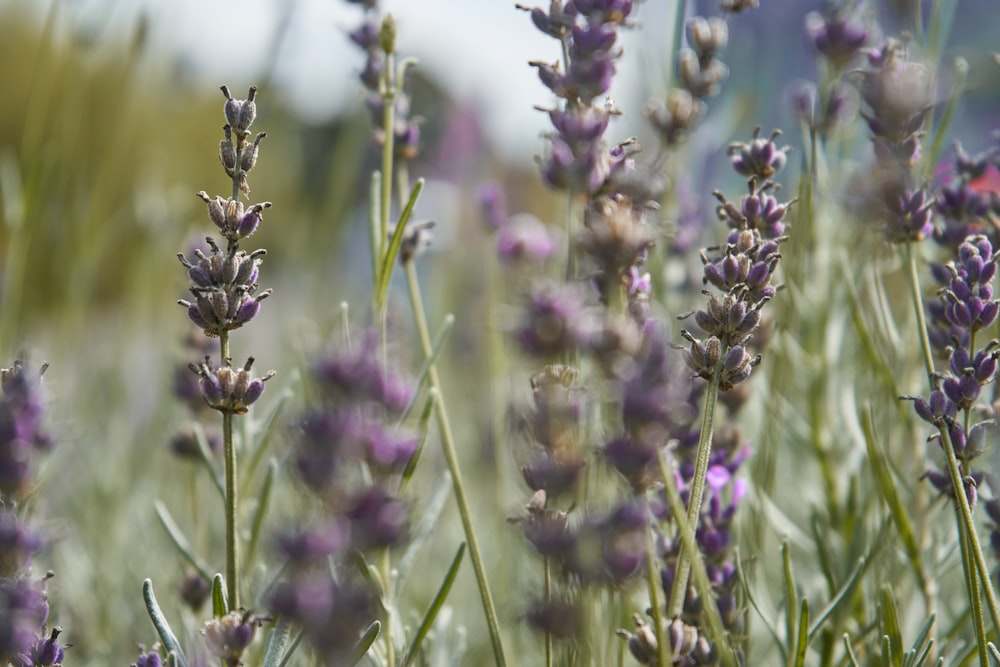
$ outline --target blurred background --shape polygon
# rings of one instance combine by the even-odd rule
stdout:
[[[356,326],[364,325],[370,296],[365,223],[368,180],[377,163],[356,77],[364,59],[346,37],[362,18],[359,6],[334,0],[0,0],[0,356],[52,364],[45,378],[56,448],[44,464],[34,509],[53,545],[40,560],[57,573],[49,588],[55,623],[65,628],[75,665],[126,664],[135,658],[135,644],[155,642],[139,596],[142,578],[153,577],[168,614],[193,633],[198,619],[181,611],[175,592],[185,570],[155,518],[152,503],[163,497],[196,546],[211,554],[222,527],[221,507],[198,469],[170,454],[169,438],[189,416],[170,394],[175,368],[199,358],[182,344],[192,325],[175,301],[185,296],[185,273],[175,257],[213,229],[195,193],[224,194],[230,187],[216,155],[223,122],[221,84],[242,99],[250,85],[259,86],[256,131],[268,132],[250,182],[253,200],[274,202],[247,248],[268,248],[260,286],[276,290],[252,324],[232,335],[234,358],[256,357],[258,370],[278,369],[261,404],[267,406],[327,344],[339,326],[344,301]],[[421,154],[409,171],[428,180],[415,217],[436,220],[435,245],[421,267],[433,329],[449,311],[458,321],[444,361],[466,465],[474,479],[488,480],[496,460],[490,436],[489,380],[483,354],[482,263],[492,250],[475,204],[475,187],[489,178],[505,185],[512,212],[531,210],[544,221],[554,220],[565,201],[544,190],[533,159],[543,151],[547,117],[532,107],[554,104],[528,60],[556,61],[559,51],[510,0],[387,0],[382,5],[398,20],[398,52],[420,61],[410,80],[413,114],[423,117]],[[796,82],[818,76],[802,35],[803,19],[820,4],[801,0],[761,0],[761,8],[730,22],[729,81],[673,170],[697,220],[712,223],[712,189],[731,191],[740,182],[720,169],[728,142],[748,139],[755,125],[784,128],[792,146],[802,143],[789,97]],[[635,135],[647,146],[656,146],[642,113],[649,99],[662,99],[668,87],[675,1],[647,0],[635,13],[637,28],[626,33],[613,96],[623,113],[608,133],[613,142]],[[969,61],[969,92],[958,110],[951,134],[975,151],[1000,124],[1000,69],[991,62],[1000,14],[993,0],[963,1],[942,60],[941,90],[948,90],[950,64],[957,55]],[[476,501],[486,549],[500,578],[511,575],[500,545],[511,536],[504,520],[525,502],[501,489]],[[486,644],[469,570],[453,604],[477,612],[464,615],[474,656]],[[911,23],[912,4],[901,1],[877,7],[886,32]],[[411,340],[408,307],[400,290],[390,316],[401,340]],[[445,515],[441,550],[427,559],[449,558],[460,535],[454,516]],[[517,601],[500,601],[507,627],[517,626]],[[402,363],[419,369],[416,345],[399,346]],[[717,3],[693,2],[685,12],[717,13]],[[864,129],[857,123],[848,141],[865,142]],[[423,601],[434,593],[417,588],[412,594]],[[294,515],[295,500],[278,510]]]

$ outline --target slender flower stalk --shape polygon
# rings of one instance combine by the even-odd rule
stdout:
[[[270,289],[257,294],[259,269],[265,250],[259,250],[249,254],[239,248],[240,241],[253,234],[260,224],[262,211],[271,207],[270,202],[264,202],[245,208],[239,197],[250,193],[247,175],[255,166],[261,141],[266,135],[262,132],[250,143],[250,128],[256,117],[256,87],[251,87],[246,100],[234,99],[226,86],[222,86],[226,123],[219,153],[222,166],[232,180],[232,196],[226,200],[199,191],[198,196],[206,203],[209,216],[227,242],[224,250],[210,237],[206,239],[210,255],[196,248],[191,259],[178,254],[192,284],[190,290],[196,301],[180,300],[179,304],[186,308],[191,321],[202,329],[207,336],[219,338],[219,362],[214,366],[207,357],[204,363],[190,365],[191,370],[200,377],[201,392],[208,406],[222,413],[222,441],[225,471],[226,583],[228,610],[234,613],[240,609],[239,515],[238,480],[238,462],[234,433],[233,416],[244,414],[263,392],[263,383],[273,375],[273,370],[260,379],[251,375],[252,358],[240,369],[233,369],[229,333],[250,321],[259,311],[261,301],[270,295]]]
[[[494,658],[498,666],[506,665],[506,661],[498,617],[476,533],[456,449],[449,416],[441,390],[440,378],[436,366],[433,362],[428,369],[428,375],[434,398],[435,414],[441,434],[442,447],[452,480],[454,495],[468,546],[489,632]],[[425,357],[431,358],[432,345],[415,266],[411,260],[404,265],[410,299],[418,334]]]

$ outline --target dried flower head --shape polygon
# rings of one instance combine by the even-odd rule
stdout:
[[[272,370],[260,378],[254,378],[250,371],[255,360],[250,356],[242,368],[233,370],[230,359],[226,359],[222,367],[213,367],[210,357],[206,357],[202,364],[190,364],[190,369],[201,378],[201,389],[207,404],[215,410],[237,414],[245,414],[250,406],[260,398],[264,389],[264,382],[274,376],[276,372]]]

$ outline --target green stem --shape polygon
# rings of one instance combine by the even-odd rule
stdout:
[[[948,472],[951,479],[959,510],[958,514],[959,528],[965,532],[975,571],[966,574],[971,578],[978,576],[985,594],[995,632],[1000,633],[1000,614],[992,584],[989,567],[987,567],[964,486],[955,452],[948,428],[939,428],[948,466]],[[970,596],[970,604],[974,603]]]
[[[378,250],[378,256],[382,257],[385,251],[388,237],[388,228],[390,212],[393,181],[394,134],[394,103],[396,95],[396,84],[394,80],[395,63],[393,54],[387,52],[383,76],[381,95],[383,102],[383,110],[382,172],[380,214],[380,232],[381,246]]]
[[[934,380],[935,372],[933,356],[930,343],[921,294],[918,268],[912,242],[907,242],[905,246],[905,255],[908,268],[911,298],[917,321],[925,370],[930,390],[934,391]],[[917,475],[921,475],[926,467],[925,460],[925,451],[922,443],[918,443],[911,453],[913,457],[915,471]],[[926,518],[927,514],[924,510],[917,512],[921,547],[926,544],[929,532]],[[918,508],[925,509],[929,506],[929,492],[925,485],[921,484],[916,488],[915,499]],[[932,590],[925,588],[925,598],[929,608],[932,603]]]
[[[380,566],[383,583],[382,603],[385,609],[385,613],[383,634],[385,638],[385,646],[386,650],[385,663],[387,667],[395,667],[396,660],[394,644],[392,638],[393,594],[394,587],[392,583],[390,548],[382,550]]]
[[[544,591],[546,604],[551,603],[551,590],[552,586],[551,565],[549,557],[545,556],[543,561],[544,573]],[[551,632],[545,631],[545,667],[553,667],[553,644]]]
[[[238,539],[238,502],[237,479],[237,460],[234,437],[232,412],[223,411],[223,441],[225,472],[226,501],[225,505],[226,525],[226,576],[229,611],[239,610],[238,561],[239,554]],[[220,354],[223,365],[230,357],[229,333],[225,331],[220,334]]]
[[[727,351],[723,345],[706,394],[694,474],[688,508],[687,519],[693,532],[697,530],[709,463],[711,454],[715,407],[717,402],[723,362]],[[688,547],[682,542],[677,563],[677,569],[670,596],[668,611],[668,618],[673,618],[681,614],[686,594],[692,556]]]
[[[1000,613],[993,588],[989,569],[986,565],[962,478],[958,462],[948,428],[944,426],[939,429],[942,446],[946,456],[947,466],[958,508],[959,534],[965,533],[966,539],[961,541],[969,547],[970,558],[963,558],[963,564],[969,584],[970,604],[976,607],[976,602],[973,598],[975,579],[979,578],[989,608],[995,631],[1000,632]],[[919,335],[929,386],[933,392],[935,374],[933,357],[923,310],[918,273],[911,243],[906,243],[905,248],[909,269],[909,279],[911,294],[919,329]],[[985,638],[980,636],[981,646],[985,646]]]
[[[654,626],[654,632],[657,644],[657,667],[667,667],[670,663],[667,655],[668,649],[663,634],[663,610],[660,605],[658,590],[660,585],[657,567],[657,561],[653,529],[651,525],[646,531],[646,539],[647,583]]]
[[[913,250],[913,243],[909,242],[904,245],[905,255],[909,270],[909,278],[911,298],[918,325],[918,333],[923,354],[923,360],[930,390],[934,389],[934,377],[935,373],[933,355],[928,333],[920,288],[919,275]]]
[[[453,490],[468,546],[490,635],[496,666],[501,667],[506,665],[498,620],[481,553],[476,536],[462,477],[445,402],[441,392],[441,385],[436,365],[431,365],[428,373],[445,459],[452,478]],[[414,318],[424,355],[428,358],[432,353],[432,346],[415,266],[411,261],[404,265]]]

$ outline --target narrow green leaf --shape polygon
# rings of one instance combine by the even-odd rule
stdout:
[[[263,658],[262,667],[278,667],[289,646],[291,639],[291,623],[286,616],[279,616],[268,636],[267,642]]]
[[[376,288],[376,304],[384,304],[395,265],[404,234],[406,225],[409,220],[418,197],[424,185],[424,179],[418,179],[414,185],[403,211],[392,235],[389,245],[383,258]]]
[[[801,599],[801,607],[799,616],[798,627],[799,630],[796,645],[795,667],[804,667],[809,641],[809,635],[808,631],[809,623],[809,608],[807,598]]]
[[[151,579],[146,578],[143,583],[143,595],[146,606],[147,612],[166,650],[175,653],[178,667],[187,667],[187,662],[177,638],[173,633],[156,600]]]
[[[382,174],[377,170],[372,173],[370,184],[368,208],[369,216],[368,224],[369,228],[369,239],[370,261],[372,276],[372,285],[376,285],[379,278],[379,268],[382,243],[380,223],[381,217],[381,202]]]
[[[226,615],[228,611],[228,606],[227,595],[223,577],[220,573],[216,573],[212,579],[212,596],[213,617],[220,618]]]
[[[246,568],[252,567],[257,552],[265,518],[270,505],[274,485],[278,470],[278,462],[272,458],[269,463],[267,472],[258,497],[257,507],[252,518],[250,540],[244,562]]]
[[[843,636],[843,642],[845,649],[846,656],[852,667],[860,667],[856,656],[853,650],[851,640],[849,635],[846,632]]]
[[[884,635],[881,642],[882,646],[881,663],[883,667],[892,667],[893,662],[892,639],[888,636]]]
[[[794,611],[798,605],[794,576],[791,561],[789,541],[784,540],[781,547],[783,570],[783,575],[785,587],[786,629],[785,640],[787,644],[789,656],[794,656],[793,642],[796,635],[796,620]]]
[[[376,620],[367,628],[352,651],[352,656],[349,662],[350,665],[356,665],[365,655],[371,646],[376,640],[380,632],[381,624]]]
[[[300,379],[298,370],[294,370],[287,382],[271,406],[263,421],[263,426],[248,463],[241,473],[246,485],[252,484],[257,471],[272,443],[275,435],[283,421],[282,417],[285,409],[294,395]],[[246,487],[242,489],[244,496],[251,495]]]
[[[897,605],[891,590],[888,586],[882,586],[879,592],[879,623],[884,638],[883,643],[890,641],[890,653],[893,667],[902,667],[903,645]]]
[[[208,473],[209,477],[223,501],[225,500],[225,488],[223,478],[215,466],[212,453],[203,427],[199,422],[192,423],[192,430],[198,450],[199,460],[202,465]]]
[[[426,401],[425,407],[421,415],[417,430],[418,436],[418,444],[414,452],[403,471],[401,475],[399,491],[401,495],[408,485],[410,480],[414,474],[427,440],[430,419],[434,411],[434,403],[433,399],[429,397]]]
[[[933,628],[936,616],[932,612],[922,625],[914,641],[912,651],[908,656],[912,656],[911,660],[904,659],[904,665],[908,667],[920,667],[926,660],[934,641],[930,636],[930,633]]]
[[[300,629],[296,634],[278,664],[278,667],[286,667],[286,666],[302,641],[304,636],[304,631]]]
[[[1000,665],[1000,652],[997,648],[992,642],[987,643],[987,647],[991,657],[997,665]]]
[[[907,553],[908,559],[920,584],[922,590],[926,590],[926,576],[920,550],[910,518],[910,514],[907,510],[896,487],[896,483],[885,456],[877,444],[877,438],[874,428],[874,420],[870,406],[860,415],[868,456],[878,489],[889,510]]]
[[[160,500],[156,500],[153,505],[158,518],[173,543],[180,553],[197,571],[199,575],[207,581],[211,580],[212,574],[207,566],[193,550],[185,536],[172,517],[168,509]]]
[[[388,590],[384,587],[379,570],[368,562],[364,555],[360,551],[352,550],[351,557],[361,576],[365,579],[366,583],[380,591]]]
[[[431,353],[426,359],[416,379],[416,386],[409,402],[398,419],[398,423],[403,423],[407,418],[417,402],[424,386],[428,380],[430,368],[434,365],[453,328],[455,317],[450,312],[445,318],[434,340]]]
[[[429,607],[415,635],[403,661],[403,667],[408,667],[413,659],[418,655],[423,641],[431,629],[435,620],[449,593],[457,575],[464,556],[466,546],[464,541],[457,551],[443,581]]]
[[[948,101],[940,121],[934,131],[934,138],[931,144],[930,150],[924,162],[925,168],[925,173],[929,175],[938,165],[947,133],[959,101],[962,97],[968,73],[968,62],[963,58],[956,58],[954,64],[954,81]]]
[[[808,636],[810,641],[814,639],[821,629],[823,624],[826,620],[848,596],[860,580],[862,574],[866,567],[868,560],[863,558],[858,561],[853,569],[829,603],[823,609],[817,616],[808,632]]]
[[[743,570],[741,557],[738,546],[734,550],[734,560],[737,572],[738,579],[742,586],[744,594],[747,600],[764,623],[769,632],[782,655],[782,662],[786,662],[786,650],[774,621],[765,615],[761,607],[750,589],[749,582]]]
[[[856,334],[864,352],[864,359],[886,394],[890,396],[896,396],[900,393],[896,384],[893,372],[886,360],[886,356],[877,349],[875,341],[866,323],[856,288],[857,282],[845,256],[841,266],[842,284],[845,289],[852,320]],[[901,405],[897,405],[897,411],[900,416],[909,416],[905,407]]]
[[[411,540],[397,567],[396,589],[397,595],[400,585],[405,582],[415,563],[417,556],[421,550],[429,541],[452,492],[452,481],[449,473],[443,472],[439,478],[436,490],[424,510],[420,519],[414,527]]]

